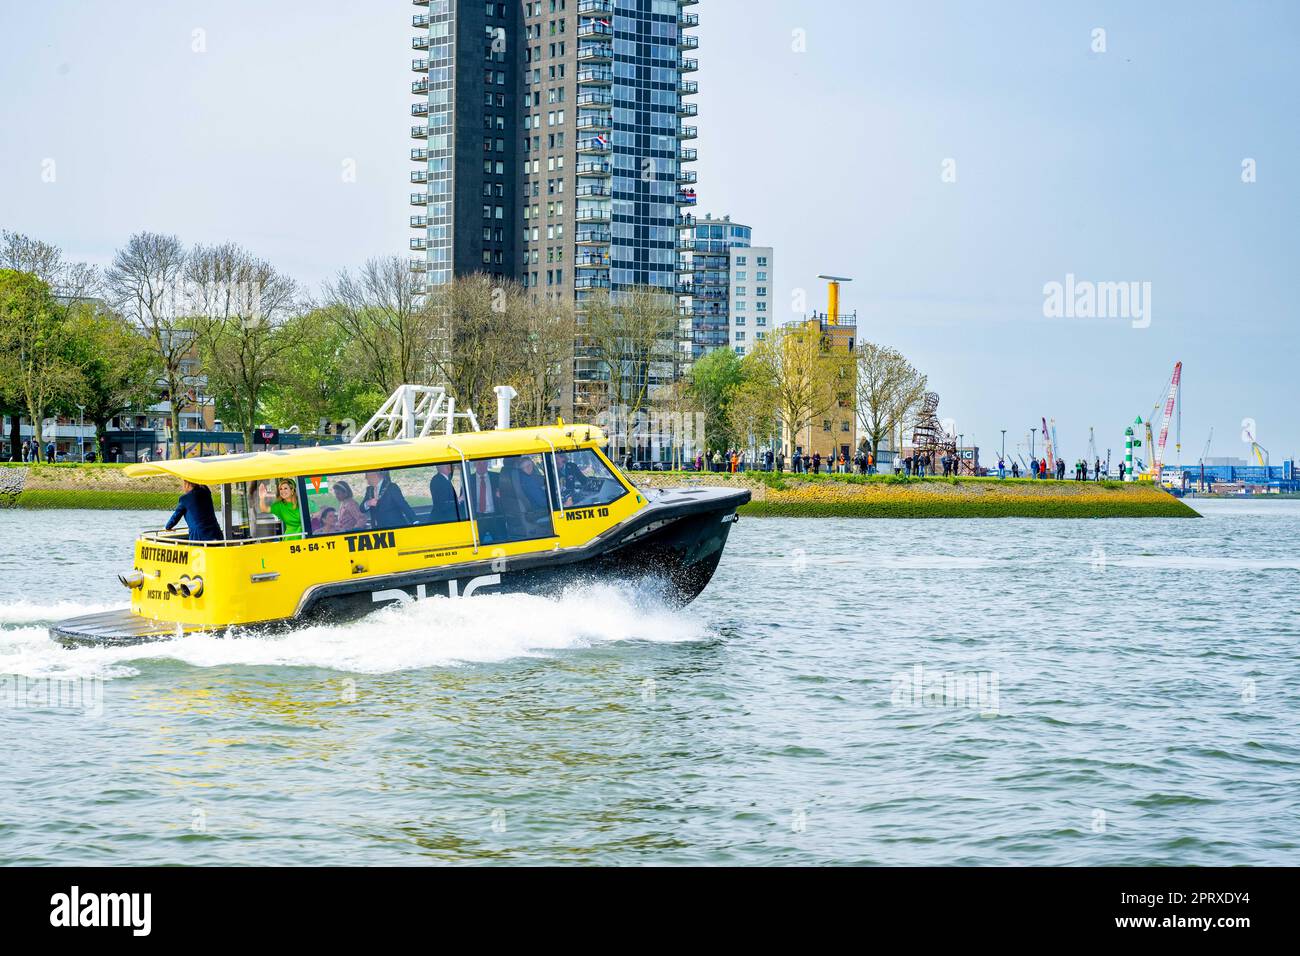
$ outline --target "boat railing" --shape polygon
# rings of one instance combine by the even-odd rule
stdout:
[[[290,540],[304,540],[309,536],[301,532],[297,533],[205,541],[190,540],[186,532],[162,530],[141,532],[140,541],[168,545],[183,545],[189,547],[229,547],[271,543]]]

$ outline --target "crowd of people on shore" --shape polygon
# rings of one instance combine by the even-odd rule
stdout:
[[[745,450],[722,451],[715,450],[710,454],[698,454],[690,464],[695,471],[710,471],[716,473],[741,473],[751,470],[786,473],[787,460],[783,449],[774,454],[771,450],[759,453],[753,461]],[[819,451],[809,455],[797,448],[789,462],[791,474],[851,474],[870,475],[878,473],[875,456],[868,450],[848,458],[842,451],[824,456]],[[971,473],[969,464],[954,454],[935,455],[931,452],[906,455],[885,466],[885,472],[910,477],[952,477]],[[1032,458],[1024,469],[1018,460],[1007,465],[1005,458],[999,458],[995,474],[1000,479],[1021,478],[1066,480],[1067,466],[1063,458],[1053,463],[1045,458]],[[1080,482],[1105,480],[1106,474],[1101,459],[1091,465],[1081,457],[1074,463],[1073,480]],[[1123,479],[1124,466],[1121,462],[1120,474]],[[995,473],[981,470],[980,475]]]
[[[43,459],[49,463],[54,463],[56,459],[56,447],[53,441],[48,442],[45,447],[43,456],[40,444],[36,440],[28,439],[23,441],[17,456],[10,456],[9,460],[27,463],[39,463]]]

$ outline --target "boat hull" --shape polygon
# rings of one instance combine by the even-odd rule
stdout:
[[[649,506],[627,521],[610,529],[583,547],[475,561],[384,576],[325,583],[309,588],[292,618],[240,626],[244,629],[277,628],[302,624],[354,620],[386,604],[407,602],[433,596],[462,597],[493,593],[555,594],[572,585],[601,580],[651,586],[667,602],[683,606],[696,598],[710,582],[719,562],[739,507],[749,501],[749,491],[689,488],[650,493]],[[61,621],[49,628],[50,637],[68,647],[130,645],[181,637],[198,629],[178,628],[177,624],[148,620],[125,609]]]

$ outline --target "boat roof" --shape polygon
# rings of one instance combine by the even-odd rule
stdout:
[[[539,453],[606,445],[606,436],[600,427],[574,424],[475,432],[354,444],[346,443],[260,452],[168,460],[127,465],[123,473],[132,478],[171,475],[197,484],[217,485],[271,478],[350,473],[460,460],[462,453],[466,458]]]

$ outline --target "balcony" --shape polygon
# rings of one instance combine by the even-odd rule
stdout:
[[[590,92],[577,95],[576,103],[579,107],[602,108],[612,108],[613,100],[612,94],[603,92]]]
[[[426,51],[430,48],[430,38],[427,34],[422,36],[417,36],[412,38],[412,49]]]
[[[694,72],[698,71],[698,61],[694,59],[684,57],[679,59],[678,64],[678,71],[684,73]]]
[[[698,180],[698,175],[696,171],[692,171],[680,170],[677,176],[677,183],[681,185],[696,184]]]
[[[679,94],[685,96],[698,94],[699,90],[699,86],[697,81],[691,81],[683,80],[678,83],[678,90]]]
[[[599,269],[606,270],[610,268],[610,258],[608,253],[583,253],[576,256],[573,260],[573,264],[578,268]]]
[[[604,44],[594,44],[578,48],[577,58],[580,63],[611,63],[613,58],[613,50],[612,45]]]
[[[432,17],[427,14],[417,14],[412,16],[412,27],[418,29],[427,29],[432,22]]]
[[[595,20],[588,20],[581,23],[578,28],[577,35],[581,38],[594,38],[603,39],[612,37],[613,31],[611,25]]]
[[[699,14],[690,14],[679,11],[678,18],[678,23],[681,28],[686,29],[699,26]]]
[[[590,115],[579,117],[576,123],[576,129],[588,132],[609,134],[612,130],[612,120],[608,115],[602,116],[593,116]]]
[[[578,70],[576,77],[576,83],[580,86],[608,87],[612,85],[613,75],[610,69],[588,68]]]
[[[698,105],[694,103],[688,103],[680,100],[677,109],[677,115],[683,117],[693,117],[698,115]]]
[[[411,86],[411,91],[413,95],[420,95],[427,94],[430,88],[430,83],[428,78],[424,77],[413,82]]]
[[[429,157],[429,152],[427,148],[421,148],[415,148],[410,151],[410,159],[414,162],[427,162]]]
[[[612,154],[612,149],[607,138],[599,135],[579,140],[576,151],[580,155],[586,155],[607,156]]]
[[[609,278],[591,276],[587,277],[577,277],[574,284],[575,290],[600,289],[609,289],[611,285]]]
[[[589,161],[577,163],[575,167],[575,174],[580,177],[585,176],[604,178],[608,178],[612,176],[612,164],[605,162],[598,162]]]
[[[693,5],[698,3],[698,0],[678,0],[679,7],[683,7]]]
[[[410,134],[411,138],[420,139],[427,139],[429,134],[428,127],[423,125],[419,125],[410,127]]]
[[[427,116],[429,112],[429,105],[427,101],[424,101],[411,104],[411,114],[414,116]]]
[[[576,196],[580,198],[590,197],[610,199],[611,193],[609,187],[605,185],[591,185],[577,188],[576,192]]]
[[[413,251],[426,251],[429,247],[428,240],[424,237],[412,238],[409,241],[409,248]]]
[[[428,203],[428,193],[411,193],[409,196],[409,201],[410,205],[421,206],[426,206]]]
[[[580,0],[578,7],[578,12],[580,16],[590,16],[611,15],[613,11],[613,4],[612,0]]]
[[[580,230],[575,231],[575,245],[588,246],[609,245],[613,234],[608,230],[594,229]]]
[[[427,58],[419,58],[411,60],[411,70],[418,73],[425,73],[429,72],[430,62]]]
[[[575,215],[575,222],[583,224],[591,224],[603,225],[611,223],[611,214],[608,209],[592,208],[578,210]]]
[[[697,195],[693,189],[686,189],[678,191],[676,199],[676,204],[680,206],[693,206],[697,204]]]
[[[429,180],[429,174],[427,170],[413,170],[410,174],[410,181],[414,184],[426,184]]]
[[[698,129],[694,126],[680,126],[678,132],[678,137],[682,140],[686,140],[698,138]]]
[[[682,148],[679,152],[679,160],[682,162],[696,162],[698,154],[696,149],[692,148]]]
[[[679,41],[679,48],[683,50],[693,50],[698,49],[699,43],[698,37],[694,35],[681,35]]]
[[[429,224],[429,220],[427,216],[420,215],[410,216],[409,220],[410,228],[417,229],[426,229]]]
[[[409,261],[409,271],[414,272],[427,272],[429,265],[427,259],[417,258],[411,258]]]
[[[679,214],[676,218],[676,224],[678,228],[693,228],[696,224],[696,217],[691,214]]]

